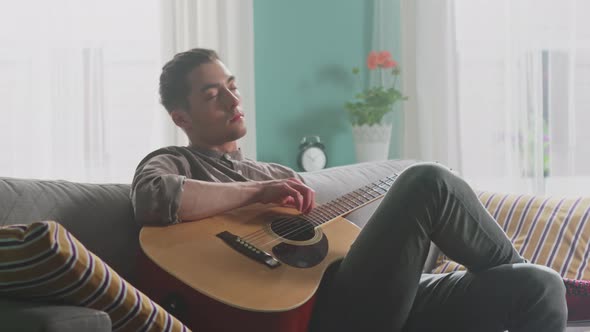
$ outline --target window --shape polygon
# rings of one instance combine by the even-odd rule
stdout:
[[[62,0],[46,1],[39,0],[22,2],[13,1],[0,12],[0,124],[0,176],[35,178],[58,178],[76,181],[130,183],[137,164],[144,155],[165,143],[173,125],[158,102],[158,76],[161,68],[159,19],[159,3],[155,0],[106,0],[100,1],[78,0]]]
[[[481,0],[455,0],[454,5],[458,100],[460,118],[462,162],[464,175],[473,181],[478,188],[497,190],[531,188],[533,193],[558,194],[590,194],[590,154],[586,144],[590,138],[590,131],[586,128],[590,120],[590,58],[590,23],[584,16],[590,9],[590,1],[529,0],[511,1]]]

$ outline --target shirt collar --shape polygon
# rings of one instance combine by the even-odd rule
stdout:
[[[231,159],[240,161],[243,160],[243,154],[241,150],[241,148],[239,148],[235,151],[227,153],[214,150],[211,150],[194,146],[189,146],[187,147],[191,150],[212,158],[219,159],[223,158],[226,159]]]

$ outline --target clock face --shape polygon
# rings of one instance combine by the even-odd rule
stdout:
[[[301,159],[301,165],[305,171],[314,171],[322,169],[326,166],[326,160],[327,162],[326,156],[324,151],[318,147],[314,146],[309,147],[302,152]]]

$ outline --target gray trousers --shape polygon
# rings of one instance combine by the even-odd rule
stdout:
[[[327,272],[320,288],[311,324],[310,331],[365,331],[412,332],[416,331],[483,332],[560,332],[565,330],[567,315],[564,284],[560,275],[549,268],[528,263],[515,249],[503,231],[483,206],[467,183],[443,166],[432,163],[422,163],[410,167],[402,172],[356,240],[345,258]],[[468,271],[443,274],[421,274],[429,249],[430,241],[434,242],[447,256],[467,267]]]

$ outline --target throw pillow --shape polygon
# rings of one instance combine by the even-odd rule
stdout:
[[[54,221],[32,223],[28,225],[15,225],[0,227],[0,296],[22,300],[47,301],[84,306],[106,312],[111,318],[113,331],[189,331],[183,324],[123,279],[99,258],[89,251],[62,226]]]
[[[479,192],[478,196],[480,200],[503,229],[521,255],[532,262],[550,267],[566,278],[590,280],[590,271],[588,264],[590,253],[590,224],[588,220],[590,215],[590,198],[557,198],[526,195],[504,194],[488,192]],[[464,269],[464,267],[445,256],[440,256],[433,273],[444,273]]]
[[[568,321],[585,321],[590,320],[590,281],[582,280],[576,280],[564,278],[564,282],[566,287],[566,296],[568,311]]]

